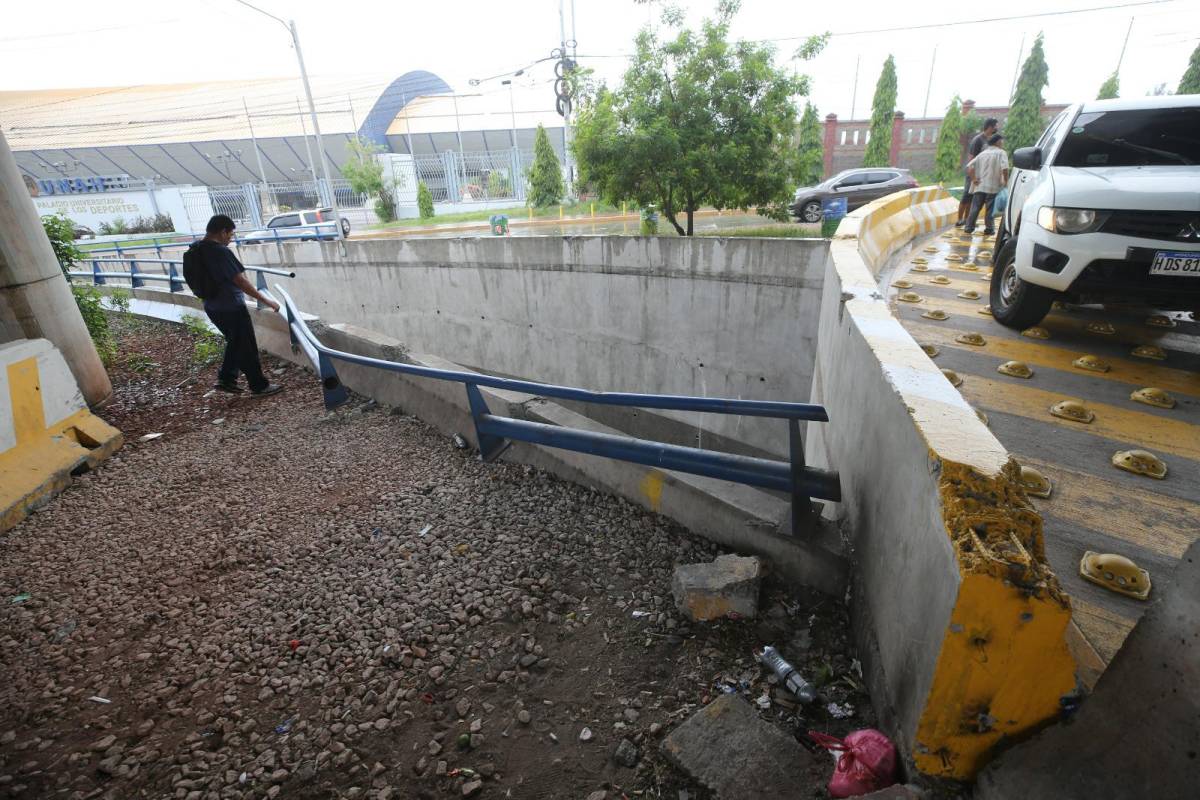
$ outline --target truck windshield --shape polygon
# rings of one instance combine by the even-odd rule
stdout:
[[[1083,167],[1125,167],[1169,165],[1184,166],[1200,163],[1200,107],[1093,112],[1080,114],[1067,132],[1062,145],[1054,160],[1054,166]]]

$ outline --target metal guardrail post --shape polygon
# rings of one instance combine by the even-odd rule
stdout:
[[[169,272],[169,291],[173,293],[183,291],[184,287],[184,283],[180,280],[174,263],[168,264]]]
[[[92,260],[93,280],[93,285],[106,285],[106,280],[104,274],[100,269],[99,264],[97,260]]]
[[[140,273],[137,264],[136,260],[130,259],[130,274],[131,288],[142,288],[144,285],[144,280],[139,277]]]
[[[490,411],[477,386],[468,382],[465,386],[473,422],[475,426],[477,441],[479,446],[481,459],[485,462],[490,463],[496,460],[512,444],[510,440],[486,433],[482,430],[481,425],[484,416],[490,415]]]
[[[800,535],[804,523],[810,521],[813,515],[811,499],[802,487],[802,483],[805,472],[805,461],[803,440],[800,432],[799,421],[795,419],[789,419],[788,424],[791,477],[791,530],[793,535]]]

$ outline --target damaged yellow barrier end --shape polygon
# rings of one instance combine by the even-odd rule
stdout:
[[[8,530],[68,485],[73,473],[94,467],[118,449],[123,442],[121,433],[90,412],[60,352],[45,339],[23,340],[0,344],[0,396],[8,402],[0,406],[0,531]]]

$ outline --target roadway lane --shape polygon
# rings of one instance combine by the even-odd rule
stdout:
[[[1152,596],[1165,588],[1184,549],[1200,535],[1200,325],[1183,314],[1167,315],[1169,328],[1147,323],[1154,311],[1092,307],[1056,307],[1040,326],[1048,338],[1033,338],[1001,326],[987,314],[992,239],[948,233],[921,242],[889,278],[889,299],[899,319],[920,344],[935,347],[934,363],[961,376],[963,397],[984,414],[991,430],[1021,464],[1039,469],[1053,484],[1049,499],[1030,498],[1043,517],[1047,557],[1072,599],[1074,621],[1099,658],[1107,665],[1140,615],[1146,603],[1098,587],[1079,576],[1079,564],[1085,550],[1123,554],[1151,573]],[[1110,459],[1118,450],[1147,449],[1165,461],[1169,472],[1162,481],[1116,469]],[[1051,416],[1049,407],[1062,400],[1078,400],[1096,415],[1093,423],[1083,424]],[[1146,386],[1166,390],[1177,402],[1172,409],[1157,408],[1133,401],[1129,394]],[[1010,360],[1022,361],[1034,371],[1028,380],[999,373],[996,368]],[[1073,363],[1088,354],[1107,364],[1107,372],[1086,371]],[[1162,360],[1133,353],[1140,345],[1162,348]],[[982,335],[982,346],[958,341],[965,333]],[[946,313],[943,321],[922,316],[935,309]],[[903,292],[916,292],[920,302],[902,302]]]

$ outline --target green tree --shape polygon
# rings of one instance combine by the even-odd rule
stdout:
[[[375,158],[376,154],[384,152],[384,148],[355,139],[347,140],[346,147],[350,157],[341,169],[342,174],[349,182],[354,191],[374,197],[374,210],[381,222],[390,222],[396,218],[396,208],[392,183],[384,178],[382,164]]]
[[[1097,97],[1098,100],[1111,99],[1119,98],[1119,75],[1115,72],[1107,78],[1100,88]]]
[[[1177,89],[1176,94],[1200,94],[1200,45],[1197,45],[1190,57],[1189,63]]]
[[[432,195],[428,187],[422,180],[418,185],[417,196],[419,215],[421,219],[432,219],[435,215],[434,205]]]
[[[1043,46],[1043,35],[1039,33],[1028,56],[1021,69],[1004,132],[1004,142],[1010,153],[1018,148],[1032,146],[1038,139],[1044,127],[1044,122],[1041,115],[1043,103],[1042,91],[1048,83],[1048,68],[1045,60]]]
[[[78,308],[100,358],[106,365],[111,363],[116,354],[116,340],[109,326],[103,305],[103,297],[98,290],[90,286],[71,285],[71,290]],[[43,227],[66,279],[71,282],[67,273],[86,255],[74,245],[74,223],[62,214],[41,216]]]
[[[560,163],[543,126],[539,124],[535,135],[534,152],[534,161],[529,173],[529,204],[534,207],[544,207],[554,205],[562,199],[565,189]]]
[[[792,78],[773,64],[774,51],[769,45],[728,41],[730,24],[740,5],[736,0],[720,0],[714,19],[703,19],[699,32],[682,27],[683,13],[669,7],[662,15],[662,26],[640,30],[635,41],[635,54],[618,90],[594,89],[583,92],[572,145],[583,181],[595,187],[609,203],[631,200],[640,207],[655,204],[679,235],[693,235],[694,213],[701,207],[757,209],[761,213],[786,221],[799,158],[795,143],[797,115],[793,97],[807,94],[808,78]],[[806,58],[818,53],[826,40],[825,36],[808,40],[796,55]],[[686,215],[686,227],[676,219],[681,213]]]
[[[811,186],[820,182],[824,173],[824,160],[822,130],[816,107],[807,102],[799,124],[798,139],[797,182],[803,186]]]
[[[872,115],[868,141],[863,160],[863,167],[882,166],[889,166],[892,132],[897,92],[897,79],[893,55],[888,55],[877,83],[872,104]]]
[[[962,126],[963,120],[959,98],[955,96],[945,114],[939,131],[935,157],[934,180],[940,182],[951,181],[961,176],[963,152],[962,143]]]
[[[42,223],[55,255],[65,276],[85,255],[74,243],[74,223],[61,213],[41,217]]]

